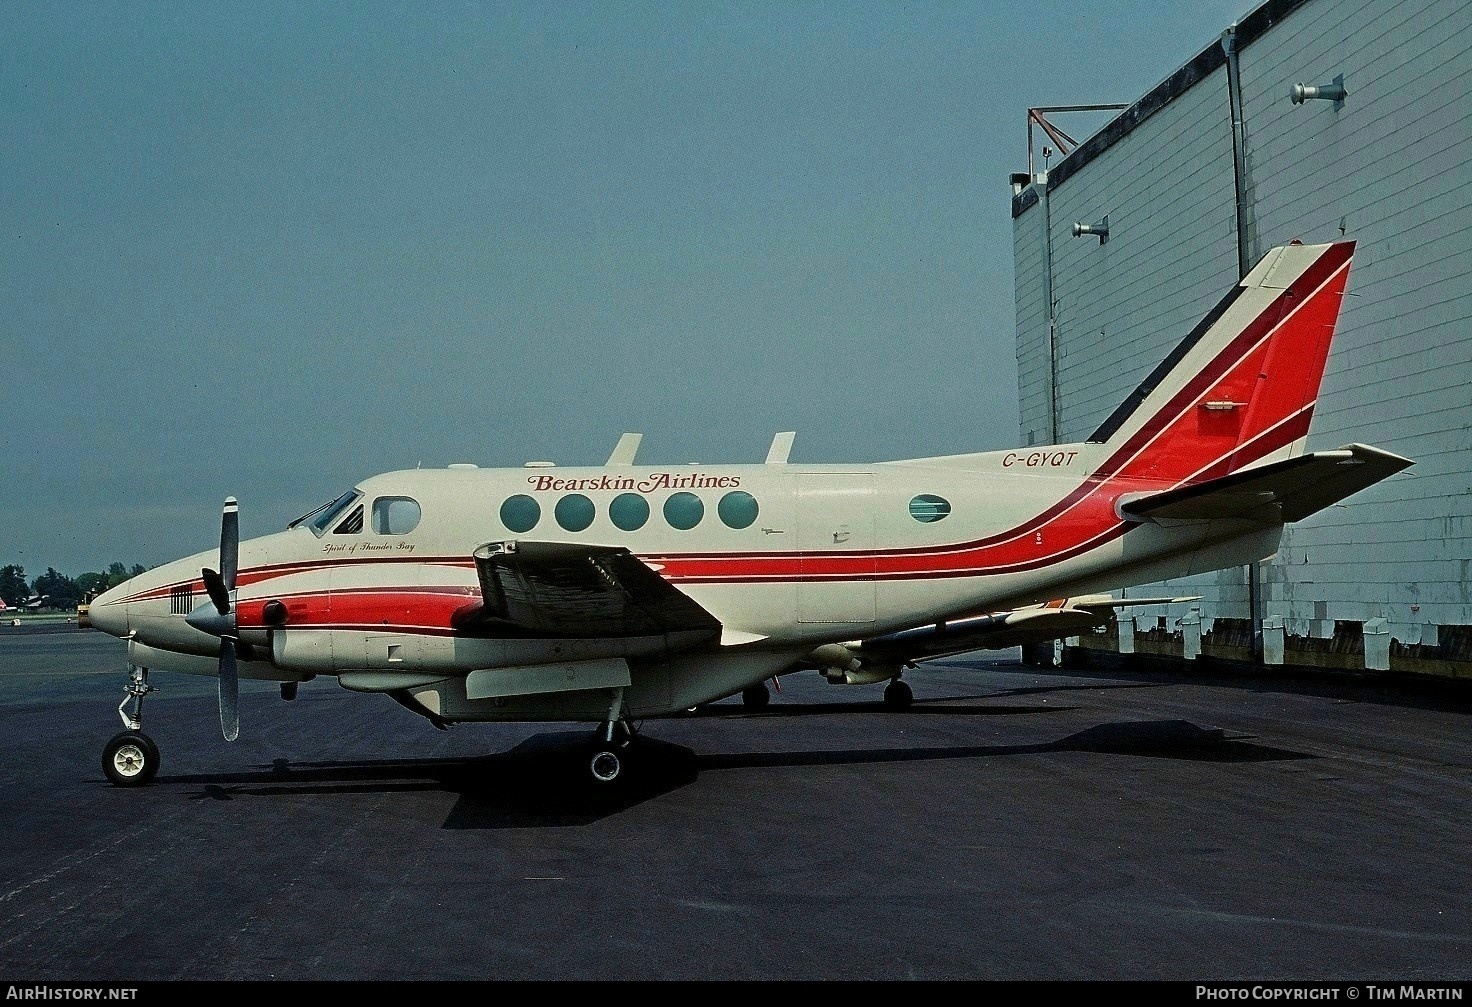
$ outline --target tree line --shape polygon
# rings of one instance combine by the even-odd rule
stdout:
[[[9,606],[20,606],[33,597],[47,596],[42,607],[64,609],[74,608],[85,598],[117,585],[144,572],[146,568],[140,564],[135,564],[130,568],[119,562],[113,562],[103,571],[87,572],[71,578],[51,567],[28,582],[24,568],[16,563],[0,567],[0,596]]]

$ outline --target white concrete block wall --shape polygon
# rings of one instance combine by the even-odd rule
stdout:
[[[1436,643],[1436,625],[1472,624],[1472,121],[1472,9],[1454,0],[1311,0],[1271,26],[1240,52],[1251,203],[1250,255],[1295,237],[1314,242],[1346,235],[1359,241],[1351,284],[1311,434],[1311,449],[1362,440],[1417,459],[1412,470],[1289,529],[1278,557],[1264,568],[1265,615],[1281,618],[1289,634],[1332,632],[1334,620],[1385,619],[1399,641]],[[1060,441],[1086,437],[1235,280],[1237,270],[1232,157],[1225,67],[1202,78],[1052,189],[1053,293],[1059,304]],[[1041,299],[1041,212],[1035,204],[1016,218],[1019,377],[1024,433],[1046,430],[1047,366],[1046,311]],[[1240,570],[1131,590],[1127,594],[1200,594],[1203,619],[1247,616],[1247,588]],[[1341,73],[1350,95],[1341,107],[1324,101],[1291,104],[1292,83],[1326,84]],[[1097,220],[1110,213],[1110,242],[1070,237],[1072,222]],[[1146,625],[1167,609],[1138,610]]]
[[[1340,236],[1339,226],[1359,242],[1350,287],[1311,433],[1310,448],[1327,448],[1362,440],[1415,458],[1415,468],[1289,530],[1279,559],[1267,570],[1269,610],[1294,625],[1385,618],[1395,640],[1418,641],[1427,625],[1472,623],[1468,565],[1472,555],[1472,242],[1472,13],[1465,4],[1447,0],[1350,3],[1317,1],[1299,10],[1243,52],[1241,61],[1253,188],[1262,248],[1299,236],[1309,241]],[[1320,100],[1293,105],[1287,96],[1292,83],[1325,83],[1341,73],[1349,95],[1341,106]]]
[[[1232,162],[1225,70],[1220,69],[1148,120],[1152,127],[1131,132],[1050,194],[1055,298],[1058,304],[1060,442],[1085,440],[1237,281]],[[1107,212],[1111,235],[1104,245],[1091,236],[1072,237],[1072,224],[1097,222]]]
[[[1014,228],[1014,264],[1020,424],[1021,434],[1020,444],[1041,443],[1048,424],[1048,327],[1044,288],[1044,243],[1041,207],[1035,207],[1028,220],[1029,225]]]

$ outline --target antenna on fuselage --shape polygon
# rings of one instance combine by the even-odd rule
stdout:
[[[795,431],[777,432],[771,443],[764,464],[773,465],[786,465],[797,433]]]
[[[606,466],[632,466],[642,441],[643,433],[625,432],[620,438],[606,462]]]

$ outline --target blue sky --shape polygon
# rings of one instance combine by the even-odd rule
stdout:
[[[375,471],[452,462],[599,464],[622,430],[644,431],[643,462],[759,461],[774,430],[798,429],[794,461],[859,461],[999,448],[1018,440],[1008,173],[1026,168],[1025,109],[1030,105],[1132,101],[1212,40],[1247,4],[1101,2],[973,4],[12,4],[1,6],[0,216],[6,248],[0,279],[0,562],[75,573],[117,560],[153,565],[216,542],[220,500],[239,496],[244,535],[265,533]]]

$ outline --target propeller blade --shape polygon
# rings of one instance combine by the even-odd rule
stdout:
[[[224,579],[220,573],[208,568],[203,568],[201,574],[205,588],[211,601],[221,616],[228,615],[231,611],[229,592]]]
[[[219,664],[218,689],[220,720],[223,737],[228,742],[236,741],[239,731],[238,698],[238,673],[234,640],[228,637],[221,640]]]
[[[238,521],[238,505],[235,497],[226,497],[222,517],[220,556],[220,575],[227,591],[233,591],[236,586],[239,538]]]

